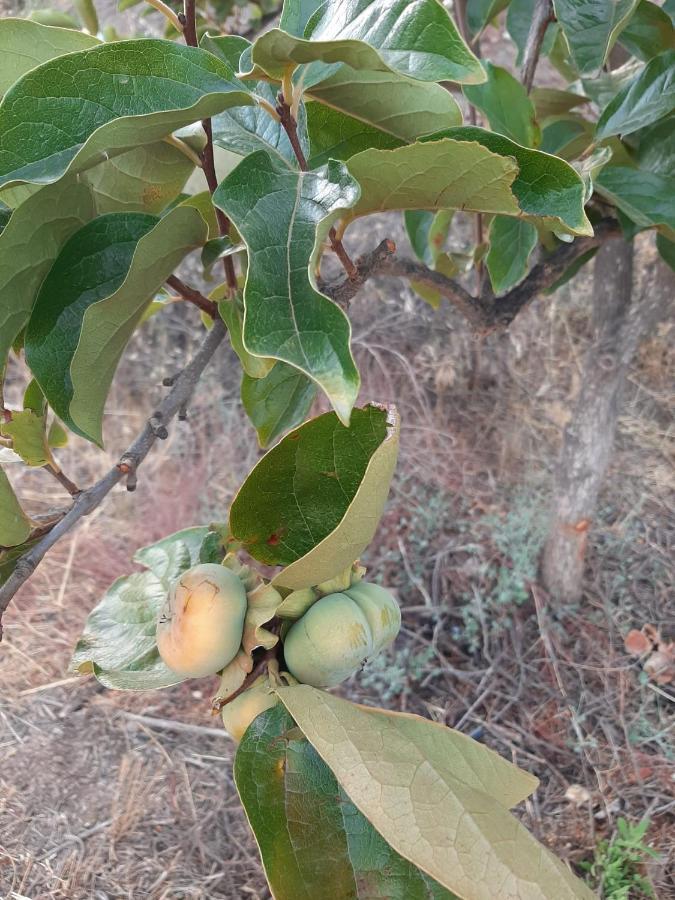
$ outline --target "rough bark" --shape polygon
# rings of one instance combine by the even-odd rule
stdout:
[[[594,339],[585,359],[581,390],[571,419],[564,433],[563,444],[555,480],[551,528],[543,554],[542,573],[544,583],[551,596],[561,603],[575,603],[581,596],[587,539],[595,512],[598,494],[610,461],[626,374],[640,341],[650,326],[659,316],[659,309],[667,298],[664,290],[646,289],[638,300],[633,298],[633,245],[619,238],[606,242],[597,253],[595,264],[593,308]]]

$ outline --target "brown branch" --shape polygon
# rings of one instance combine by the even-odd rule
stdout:
[[[218,316],[218,307],[216,303],[206,297],[199,291],[188,285],[175,275],[171,275],[166,279],[166,283],[171,287],[182,297],[187,301],[193,304],[208,315],[215,320]]]
[[[569,244],[564,244],[534,267],[523,282],[503,296],[496,297],[487,289],[478,297],[474,297],[459,283],[415,260],[395,257],[392,253],[383,251],[383,244],[358,262],[358,282],[354,285],[349,278],[336,283],[320,285],[322,292],[341,305],[347,304],[367,280],[377,275],[393,275],[424,284],[436,290],[461,312],[475,331],[483,333],[509,326],[519,313],[543,291],[555,283],[578,257],[619,233],[618,223],[613,220],[603,220],[597,225],[593,236],[578,238]]]
[[[393,256],[396,250],[396,243],[386,238],[373,250],[358,259],[355,266],[356,273],[354,277],[349,277],[339,282],[330,285],[320,280],[318,285],[320,290],[328,296],[344,310],[348,309],[351,301],[368,279],[382,270],[384,266]]]
[[[189,401],[203,372],[225,336],[225,325],[217,318],[214,325],[193,358],[177,377],[173,386],[144,428],[124,453],[119,462],[102,478],[92,486],[78,494],[70,508],[40,541],[19,559],[14,570],[0,590],[0,640],[2,636],[1,618],[9,603],[18,590],[28,579],[49,550],[78,524],[81,518],[88,515],[99,506],[108,493],[127,475],[133,474],[148,454],[156,440],[166,436],[166,426]]]
[[[534,77],[547,27],[554,18],[554,13],[551,0],[536,0],[533,16],[526,43],[521,71],[521,82],[529,95],[532,88]]]
[[[66,476],[64,472],[55,465],[49,463],[42,467],[47,471],[74,497],[78,495],[81,491],[79,487],[70,479]]]

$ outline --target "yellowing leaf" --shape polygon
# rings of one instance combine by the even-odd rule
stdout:
[[[18,501],[10,483],[4,471],[0,467],[0,547],[12,547],[24,543],[30,534],[31,530],[30,520],[23,511]]]

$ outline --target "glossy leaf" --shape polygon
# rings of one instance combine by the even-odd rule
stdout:
[[[254,719],[238,748],[234,766],[235,782],[257,842],[270,886],[277,900],[315,900],[324,894],[326,885],[330,885],[331,896],[343,900],[372,900],[376,897],[385,897],[389,900],[453,900],[454,896],[393,851],[350,801],[329,769],[300,731],[282,704],[278,705]]]
[[[537,147],[540,137],[534,106],[522,84],[505,69],[487,62],[485,66],[487,81],[483,84],[464,87],[464,93],[468,101],[486,116],[491,129],[527,147]]]
[[[652,59],[642,72],[619,92],[604,110],[598,122],[596,133],[598,139],[618,134],[629,134],[656,121],[672,112],[675,108],[675,50],[671,50]]]
[[[450,92],[440,85],[420,82],[393,72],[367,71],[359,70],[343,65],[323,79],[307,87],[305,96],[376,129],[392,137],[407,142],[412,142],[422,135],[459,124],[462,120],[460,109]]]
[[[245,158],[221,184],[214,195],[214,201],[231,219],[248,248],[248,269],[244,293],[245,313],[243,340],[245,349],[254,355],[278,359],[290,364],[311,378],[324,390],[341,419],[347,423],[358,392],[359,378],[350,350],[350,325],[344,313],[331,301],[316,290],[310,279],[310,265],[316,247],[326,234],[331,222],[343,210],[352,206],[358,195],[358,187],[343,165],[333,160],[325,170],[304,173],[292,170],[265,151],[258,151]]]
[[[21,182],[52,182],[69,172],[81,172],[108,157],[142,145],[155,143],[177,129],[235,105],[245,105],[253,102],[247,90],[234,78],[231,68],[211,54],[197,48],[180,46],[170,41],[143,39],[102,45],[51,60],[26,74],[10,88],[0,104],[0,186]]]
[[[243,342],[243,332],[244,312],[243,303],[238,299],[233,300],[224,300],[219,303],[219,314],[227,326],[231,345],[239,359],[245,374],[254,379],[263,379],[277,363],[272,358],[255,356],[247,351]]]
[[[92,189],[98,214],[123,211],[159,214],[179,195],[195,166],[194,162],[176,147],[164,142],[157,142],[123,153],[87,170],[79,178]]]
[[[261,378],[256,378],[244,373],[241,386],[241,397],[244,408],[256,430],[260,447],[267,447],[288,430],[297,426],[305,420],[316,395],[316,385],[299,371],[281,362],[277,362],[273,369]]]
[[[119,578],[114,582],[88,617],[82,635],[78,641],[71,660],[70,669],[79,674],[93,674],[106,687],[119,690],[148,690],[166,687],[182,682],[184,678],[172,671],[163,663],[156,645],[156,623],[167,592],[167,586],[151,572],[146,571]]]
[[[23,544],[27,539],[31,531],[30,520],[23,511],[20,504],[4,471],[0,467],[0,547],[7,548]]]
[[[507,808],[531,792],[537,781],[504,761],[487,748],[456,732],[415,716],[387,713],[358,706],[305,685],[279,689],[278,694],[295,721],[330,769],[352,802],[393,849],[461,897],[494,900],[496,885],[503,896],[548,898],[552,900],[592,899],[593,893],[529,834]]]
[[[625,26],[637,5],[637,0],[615,0],[611,2],[604,0],[553,0],[556,17],[562,28],[570,48],[572,58],[580,74],[596,73],[603,65],[622,28]]]
[[[149,302],[183,257],[206,240],[206,225],[196,209],[178,207],[161,219],[139,213],[113,213],[99,217],[81,229],[66,243],[41,287],[26,334],[26,359],[54,411],[74,431],[100,444],[103,409],[112,378],[122,352]]]
[[[389,149],[402,146],[404,141],[359,120],[316,102],[307,104],[307,126],[310,143],[310,153],[309,164],[311,169],[327,164],[330,159],[347,160],[356,154],[370,148]]]
[[[317,62],[328,64],[342,62],[358,69],[377,71],[393,71],[423,81],[455,81],[463,83],[476,83],[485,79],[479,62],[464,42],[445,9],[434,0],[331,0],[321,6],[308,22],[302,39],[274,28],[260,37],[253,46],[251,55],[254,65],[274,78],[281,78],[287,66]]]
[[[621,33],[619,41],[629,52],[642,60],[648,61],[658,54],[675,48],[675,31],[671,17],[655,3],[650,0],[640,0],[632,17]]]
[[[522,213],[557,229],[580,235],[593,235],[593,230],[584,210],[584,186],[579,176],[568,163],[542,152],[525,148],[497,134],[476,127],[453,128],[424,140],[435,140],[445,137],[458,141],[476,142],[496,154],[502,154],[504,159],[511,157],[517,162],[519,171],[511,186]],[[493,210],[498,213],[505,210]]]
[[[169,535],[154,543],[138,549],[133,557],[133,561],[145,567],[167,587],[189,568],[201,561],[200,554],[202,545],[209,532],[208,526],[194,526]]]
[[[28,71],[45,62],[59,56],[89,48],[100,43],[97,38],[71,29],[50,27],[27,19],[5,18],[0,21],[0,44],[2,51],[0,58],[0,95],[4,94],[10,86]]]
[[[13,412],[11,420],[0,425],[0,434],[12,439],[12,448],[22,459],[29,466],[37,467],[46,465],[52,461],[47,440],[45,414],[36,414],[32,409],[26,409]]]
[[[15,339],[27,323],[40,285],[66,241],[95,214],[92,194],[86,185],[66,179],[58,184],[44,187],[24,202],[12,213],[8,223],[0,235],[0,370]]]
[[[536,228],[528,222],[503,216],[495,216],[490,227],[490,247],[485,260],[493,290],[497,295],[505,293],[525,278],[529,268],[529,258],[537,243],[538,235]]]
[[[675,175],[665,175],[624,166],[606,166],[600,173],[595,182],[595,188],[602,197],[614,204],[634,222],[643,228],[662,225],[675,231]]]
[[[639,145],[635,154],[635,158],[640,169],[670,176],[675,170],[675,122],[672,117],[660,121],[653,126],[639,133]]]
[[[327,413],[309,421],[290,433],[258,462],[241,487],[231,506],[230,525],[232,533],[253,557],[266,564],[288,566],[274,581],[293,590],[324,582],[350,566],[372,539],[383,508],[396,459],[398,443],[398,423],[382,408],[371,406],[354,410],[350,427],[343,426],[334,413]]]

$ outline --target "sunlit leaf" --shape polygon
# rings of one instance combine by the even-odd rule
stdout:
[[[634,14],[626,26],[622,31],[619,38],[620,43],[631,53],[644,61],[648,61],[659,54],[675,47],[675,31],[671,17],[655,3],[650,0],[640,0]]]
[[[570,48],[572,58],[580,74],[589,74],[598,71],[604,63],[622,28],[626,24],[636,7],[638,0],[615,0],[611,2],[604,0],[552,0],[556,16],[563,30]]]
[[[640,74],[623,88],[611,101],[604,110],[598,122],[595,138],[604,138],[617,134],[629,134],[656,121],[672,112],[675,108],[675,49],[661,54],[652,59]]]
[[[32,409],[26,409],[13,412],[11,420],[0,425],[0,434],[12,439],[12,448],[23,460],[29,466],[38,467],[46,465],[52,461],[47,439],[45,415],[36,414]]]

